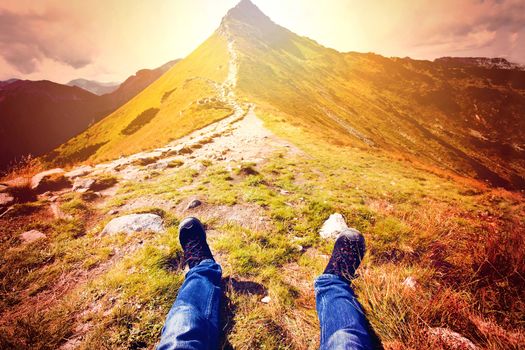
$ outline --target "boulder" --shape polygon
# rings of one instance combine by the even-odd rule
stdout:
[[[43,233],[39,231],[35,230],[31,230],[25,232],[20,235],[21,240],[25,243],[31,243],[38,240],[46,238],[46,235]]]
[[[478,348],[473,342],[462,335],[447,328],[436,327],[429,329],[429,335],[433,340],[439,344],[444,345],[449,349],[454,350],[477,350]]]
[[[65,172],[65,177],[66,177],[70,179],[74,179],[78,177],[85,176],[89,174],[93,171],[93,167],[92,167],[88,165],[84,165],[76,168],[66,173]]]
[[[77,178],[74,180],[73,187],[73,191],[79,192],[80,193],[84,193],[91,189],[95,183],[95,180],[90,178]]]
[[[64,170],[57,168],[58,169],[53,169],[39,173],[33,176],[31,180],[31,189],[38,193],[43,193],[47,191],[55,191],[63,189],[71,186],[71,182],[66,178]]]
[[[136,232],[152,232],[159,233],[164,231],[163,219],[159,216],[154,214],[132,214],[112,219],[105,227],[102,232],[104,234],[115,234],[120,232],[130,234]]]
[[[196,199],[194,200],[192,200],[188,205],[186,209],[187,210],[193,209],[203,204],[202,203],[200,200]]]
[[[339,234],[345,231],[353,231],[358,234],[361,234],[357,230],[348,227],[342,215],[338,213],[334,213],[325,221],[319,233],[322,238],[338,238]]]

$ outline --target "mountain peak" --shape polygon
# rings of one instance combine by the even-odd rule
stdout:
[[[228,11],[227,15],[223,18],[223,22],[234,20],[243,22],[249,24],[259,26],[263,26],[269,23],[273,23],[270,18],[263,13],[254,3],[249,0],[242,0],[233,8]]]

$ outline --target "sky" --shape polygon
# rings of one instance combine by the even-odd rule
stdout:
[[[234,7],[238,0],[31,0],[0,0],[0,80],[18,78],[35,80],[46,79],[62,83],[78,78],[83,78],[107,82],[120,82],[140,69],[157,67],[173,59],[185,57],[212,34],[229,8]],[[373,52],[386,56],[410,57],[420,59],[432,59],[444,56],[474,56],[505,57],[512,61],[525,64],[525,0],[369,0],[252,0],[256,5],[277,23],[297,33],[311,38],[323,45],[341,51]]]

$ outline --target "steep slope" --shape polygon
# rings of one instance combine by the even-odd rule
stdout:
[[[342,53],[324,47],[309,39],[298,36],[274,23],[249,1],[243,1],[224,18],[220,30],[235,39],[234,45],[239,57],[239,94],[263,107],[268,107],[268,113],[278,114],[286,120],[336,144],[383,149],[459,173],[485,180],[493,185],[516,189],[525,189],[525,120],[522,113],[525,103],[525,88],[522,83],[523,72],[518,70],[506,70],[451,66],[447,63],[385,58],[374,54]]]
[[[48,158],[57,163],[69,163],[87,160],[96,161],[111,159],[143,150],[161,146],[194,130],[231,115],[236,107],[226,97],[227,83],[230,57],[226,40],[215,33],[194,52],[176,65],[141,93],[103,120],[49,154]]]
[[[82,79],[75,79],[70,81],[65,85],[72,86],[76,86],[97,95],[102,95],[114,92],[119,86],[119,84],[114,82],[106,83],[96,81],[92,80]]]

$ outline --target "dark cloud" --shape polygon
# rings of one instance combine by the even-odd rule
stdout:
[[[37,71],[40,63],[44,60],[49,59],[76,68],[81,68],[91,63],[91,57],[88,48],[75,38],[73,28],[68,28],[69,24],[66,17],[57,12],[48,12],[44,14],[28,13],[17,13],[0,9],[0,56],[14,68],[25,75]]]

